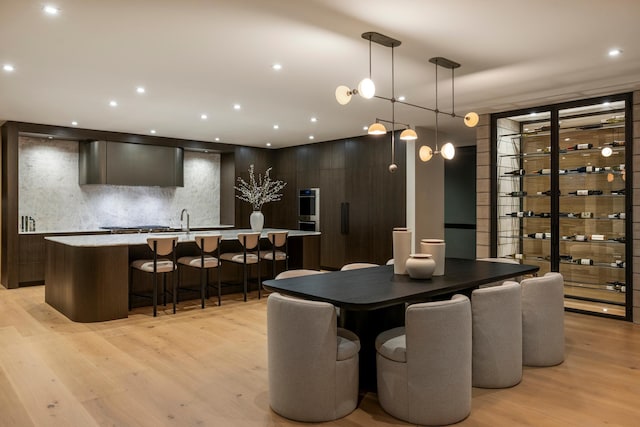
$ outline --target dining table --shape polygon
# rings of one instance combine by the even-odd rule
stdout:
[[[375,338],[381,331],[404,325],[404,315],[407,304],[446,299],[457,293],[461,293],[469,296],[473,290],[483,285],[534,274],[539,270],[538,266],[533,265],[455,258],[445,258],[445,274],[427,279],[412,279],[408,275],[394,274],[394,265],[388,265],[372,267],[276,280],[267,280],[262,283],[265,290],[310,300],[328,302],[340,308],[339,325],[356,333],[361,341],[360,360],[360,389],[366,391],[376,389]]]

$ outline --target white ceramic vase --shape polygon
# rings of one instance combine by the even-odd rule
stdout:
[[[432,276],[437,265],[430,254],[411,254],[410,255],[405,264],[408,275],[413,279],[430,279]]]
[[[257,231],[262,231],[264,224],[264,216],[261,211],[253,211],[250,216],[250,223],[252,231],[259,232]]]
[[[445,241],[441,239],[421,239],[421,252],[424,254],[431,254],[435,262],[436,266],[433,276],[441,276],[445,274]]]
[[[406,228],[393,228],[393,246],[394,268],[394,274],[407,275],[405,264],[411,253],[411,245],[412,233]]]

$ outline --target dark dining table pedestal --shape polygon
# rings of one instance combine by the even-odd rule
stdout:
[[[430,301],[449,298],[456,293],[470,294],[472,290],[484,284],[500,281],[537,272],[538,266],[451,258],[446,258],[445,275],[423,280],[414,280],[405,275],[395,275],[392,266],[382,266],[285,279],[264,281],[263,285],[266,290],[312,300],[329,302],[340,308],[340,325],[357,333],[361,341],[360,362],[360,390],[371,391],[376,389],[375,338],[380,332],[395,327],[404,325],[405,304]]]

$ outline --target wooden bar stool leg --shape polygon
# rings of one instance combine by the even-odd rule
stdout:
[[[243,276],[244,296],[244,302],[248,301],[247,300],[247,265],[246,261],[243,265]]]
[[[206,277],[207,269],[203,268],[201,268],[201,308],[204,309],[205,307],[205,291],[207,286],[207,282]]]
[[[218,306],[221,306],[221,268],[222,267],[218,266],[217,271],[217,276],[218,281],[217,285],[218,297]]]
[[[173,291],[172,295],[173,299],[173,314],[176,314],[177,298],[177,286],[176,273],[175,269],[171,272],[172,275]],[[175,267],[175,262],[174,265]]]
[[[158,293],[157,284],[157,275],[154,271],[153,278],[153,316],[156,317],[157,315],[157,291]]]

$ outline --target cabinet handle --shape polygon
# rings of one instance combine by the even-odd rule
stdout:
[[[342,202],[341,205],[341,234],[349,234],[349,203],[347,202]]]

